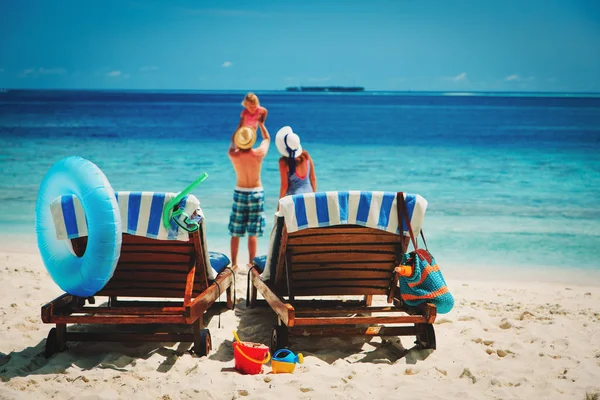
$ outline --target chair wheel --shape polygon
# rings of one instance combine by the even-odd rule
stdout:
[[[66,348],[66,343],[60,344],[58,341],[58,334],[56,328],[52,328],[49,332],[46,341],[45,345],[44,354],[46,358],[50,358],[55,353],[64,351]]]
[[[57,335],[56,328],[52,328],[49,332],[49,333],[46,339],[44,354],[46,358],[49,358],[58,351],[57,346]]]
[[[208,355],[212,349],[212,342],[211,335],[209,329],[202,329],[200,332],[199,343],[195,344],[192,350],[194,353],[200,357]]]
[[[436,341],[434,328],[432,324],[416,324],[419,331],[417,335],[417,340],[414,342],[422,349],[431,349],[436,350]]]
[[[271,353],[275,353],[278,349],[286,348],[289,344],[289,339],[288,330],[287,326],[283,325],[276,325],[273,329],[272,333],[270,351],[271,349]]]

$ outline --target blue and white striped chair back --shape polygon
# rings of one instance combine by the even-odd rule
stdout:
[[[303,229],[348,224],[360,225],[399,234],[400,230],[398,224],[396,193],[377,191],[340,191],[336,192],[328,192],[308,193],[289,196],[280,199],[280,209],[279,214],[285,218],[286,228],[289,233]],[[413,231],[416,236],[422,228],[427,202],[424,198],[417,194],[405,193],[405,199]],[[402,231],[408,236],[408,228],[405,221]]]
[[[165,228],[162,218],[164,208],[178,193],[120,191],[115,193],[119,207],[122,225],[122,232],[137,236],[141,236],[159,240],[168,240],[189,241],[189,232],[179,226],[172,219],[170,229]],[[62,195],[50,204],[50,208],[56,232],[57,239],[61,240],[72,239],[89,235],[83,205],[75,195]],[[209,253],[206,242],[205,218],[198,199],[192,195],[188,195],[179,203],[179,207],[183,209],[184,213],[192,217],[201,227],[204,258],[207,266],[211,266]],[[213,280],[217,274],[212,268],[208,268],[208,278]]]
[[[279,200],[279,210],[276,214],[274,228],[270,238],[269,250],[266,260],[266,265],[260,277],[264,282],[270,279],[279,248],[274,242],[279,236],[276,231],[278,218],[283,218],[287,232],[292,233],[303,229],[324,227],[340,225],[359,225],[397,234],[401,234],[398,221],[396,193],[379,191],[336,191],[332,192],[305,193],[285,197]],[[417,194],[404,193],[405,202],[407,207],[412,229],[415,236],[421,231],[428,202],[421,196]],[[405,236],[409,236],[408,227],[405,220],[401,231]]]

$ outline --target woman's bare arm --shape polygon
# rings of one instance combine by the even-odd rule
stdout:
[[[280,181],[280,192],[279,197],[280,199],[286,195],[288,188],[288,171],[289,171],[287,163],[285,158],[281,157],[279,161]]]
[[[310,171],[309,178],[314,192],[317,192],[316,174],[313,161],[307,151],[306,153],[307,157],[310,164]]]

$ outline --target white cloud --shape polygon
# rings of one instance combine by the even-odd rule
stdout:
[[[523,77],[517,74],[511,74],[513,75],[506,76],[504,79],[505,82],[530,82],[536,79],[532,76],[527,77]]]
[[[109,72],[106,74],[108,77],[118,77],[122,75],[122,72],[118,70],[114,70]]]
[[[228,68],[232,66],[234,64],[230,61],[225,61],[221,66],[221,67],[226,68]]]
[[[148,72],[160,70],[158,66],[143,66],[138,70],[141,72]]]
[[[467,73],[465,72],[463,72],[455,76],[447,77],[442,77],[438,79],[440,79],[448,81],[458,82],[462,82],[467,81]]]
[[[467,79],[467,73],[465,72],[463,72],[452,78],[450,79],[456,82],[463,81]]]
[[[38,67],[40,68],[28,68],[23,70],[18,76],[24,78],[31,77],[35,78],[42,75],[66,75],[68,71],[66,69],[58,67],[50,68]]]

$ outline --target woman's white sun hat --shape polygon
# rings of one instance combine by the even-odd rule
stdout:
[[[299,136],[293,132],[291,127],[288,126],[284,126],[277,132],[275,142],[277,148],[280,153],[285,157],[291,157],[295,158],[300,156],[302,153],[302,149]]]

